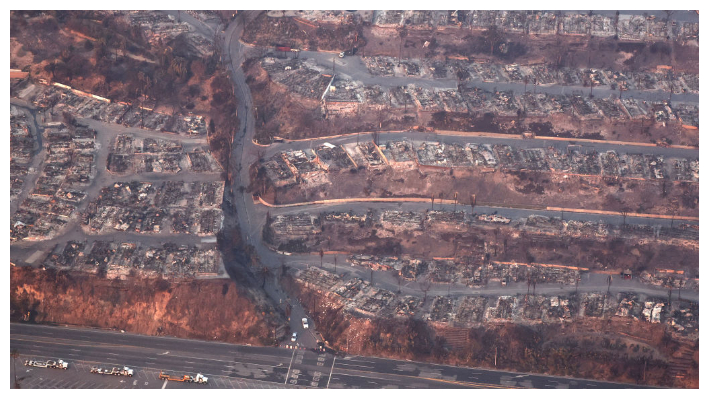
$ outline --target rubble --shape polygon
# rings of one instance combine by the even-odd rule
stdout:
[[[440,326],[463,327],[479,326],[483,324],[512,322],[525,324],[548,323],[552,324],[569,322],[579,318],[629,318],[649,323],[666,324],[679,333],[688,335],[698,332],[698,304],[679,300],[670,306],[662,299],[640,294],[622,292],[612,295],[605,292],[589,292],[564,295],[520,295],[485,296],[475,295],[453,296],[435,296],[425,303],[420,297],[400,294],[377,288],[359,278],[341,280],[339,276],[315,267],[295,271],[295,278],[312,289],[323,290],[339,298],[347,312],[364,318],[419,317]]]
[[[321,101],[326,94],[327,89],[333,81],[334,76],[327,74],[314,64],[295,58],[284,61],[271,57],[267,57],[262,60],[261,65],[269,74],[272,80],[286,87],[289,93],[292,93],[306,99]]]
[[[225,183],[219,181],[204,183],[199,182],[187,183],[179,181],[170,181],[157,184],[134,182],[117,183],[102,189],[97,199],[91,202],[82,216],[84,229],[87,233],[100,234],[110,231],[130,231],[138,233],[186,233],[201,236],[213,236],[220,230],[223,217],[220,207]]]
[[[25,91],[21,98],[34,104],[41,109],[50,110],[52,114],[60,115],[64,112],[68,112],[82,118],[89,118],[109,123],[120,124],[131,127],[136,127],[191,136],[206,135],[207,121],[201,116],[189,115],[169,115],[157,112],[145,107],[119,102],[112,102],[108,99],[74,89],[63,84],[55,83],[51,85],[39,84],[34,84],[31,89]]]
[[[357,165],[340,144],[338,147],[328,143],[324,143],[315,150],[317,155],[316,162],[326,171],[335,172],[344,170],[348,170],[352,168],[357,168]]]
[[[426,319],[435,323],[448,323],[452,321],[457,314],[453,311],[456,307],[456,300],[449,297],[437,296],[433,298],[433,302],[431,306],[431,309]]]
[[[138,242],[118,242],[96,241],[89,244],[82,242],[71,241],[59,246],[49,253],[43,262],[42,266],[68,270],[76,270],[97,273],[103,270],[107,278],[124,278],[133,273],[146,277],[162,276],[168,278],[215,276],[222,273],[224,268],[220,254],[216,247],[207,245],[179,245],[168,243],[158,246],[145,246]]]
[[[19,205],[17,213],[11,216],[11,242],[19,240],[43,240],[52,238],[61,231],[64,225],[76,216],[74,211],[85,196],[81,189],[89,185],[96,173],[94,162],[95,147],[93,143],[96,131],[81,126],[68,128],[61,123],[55,123],[46,127],[43,134],[47,155],[35,185],[28,197]]]

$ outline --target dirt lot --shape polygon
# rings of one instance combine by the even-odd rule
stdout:
[[[438,112],[433,114],[428,114],[426,119],[421,118],[419,123],[437,130],[466,131],[480,131],[518,135],[524,132],[533,132],[538,136],[561,137],[648,143],[667,142],[674,145],[699,146],[699,140],[698,129],[689,129],[682,127],[678,120],[664,124],[650,120],[626,120],[614,121],[606,118],[595,120],[582,120],[570,114],[561,113],[546,115],[542,117],[523,116],[517,117],[505,117],[489,114],[477,117],[467,113],[458,113]]]
[[[92,327],[122,329],[131,332],[152,335],[168,335],[185,338],[217,340],[235,343],[247,343],[268,345],[271,328],[283,322],[272,308],[267,305],[262,293],[244,288],[229,280],[170,281],[159,279],[144,279],[110,280],[80,273],[12,267],[10,271],[11,295],[11,320],[22,320],[29,311],[29,321],[40,323],[57,323]]]
[[[600,177],[585,177],[559,174],[523,172],[517,173],[499,171],[487,173],[480,170],[458,168],[432,172],[422,172],[418,170],[396,170],[388,168],[381,171],[359,170],[354,172],[327,173],[330,183],[306,189],[301,184],[277,189],[274,196],[272,188],[266,191],[264,198],[279,204],[283,204],[324,199],[366,197],[416,197],[453,199],[456,191],[462,204],[469,203],[470,194],[475,194],[478,204],[567,207],[616,211],[621,211],[627,207],[630,212],[698,216],[698,183],[669,183],[665,185],[666,195],[661,194],[663,183],[649,180],[622,179],[618,182],[606,182]]]
[[[331,346],[342,351],[348,349],[351,354],[381,356],[475,367],[497,368],[522,372],[544,373],[639,384],[697,388],[699,384],[698,363],[698,342],[683,342],[664,332],[663,326],[634,321],[590,318],[577,320],[567,324],[527,326],[512,323],[494,324],[466,329],[454,329],[464,337],[460,348],[449,350],[445,332],[417,319],[361,319],[342,311],[342,305],[332,296],[325,298],[325,293],[300,285],[288,275],[283,283],[286,290],[297,296],[319,327],[320,331]],[[671,367],[681,348],[691,353],[693,360],[684,379],[676,379]],[[643,351],[630,348],[650,348],[654,355],[650,357]],[[489,348],[499,348],[495,352]]]

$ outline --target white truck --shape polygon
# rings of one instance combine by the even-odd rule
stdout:
[[[68,367],[68,363],[60,359],[57,361],[49,360],[45,361],[25,360],[25,366],[30,366],[34,367],[47,368],[61,369],[66,370]]]
[[[93,366],[89,372],[104,375],[113,375],[122,376],[133,377],[134,373],[133,369],[126,366],[122,367],[123,368],[117,367],[113,367],[112,369],[106,368],[102,368],[97,366]]]

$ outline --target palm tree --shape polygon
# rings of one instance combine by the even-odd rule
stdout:
[[[17,380],[16,370],[15,365],[15,361],[19,356],[19,352],[16,348],[12,348],[11,351],[11,357],[13,360],[13,365],[14,385],[15,389],[18,389],[19,387]]]

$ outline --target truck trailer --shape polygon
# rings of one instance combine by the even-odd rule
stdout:
[[[123,376],[132,377],[134,374],[134,370],[126,366],[122,367],[123,368],[118,367],[114,367],[111,369],[105,368],[101,368],[97,366],[93,366],[89,372],[104,375],[110,375]]]
[[[25,366],[30,366],[34,367],[47,368],[61,369],[66,370],[68,367],[68,363],[60,359],[57,361],[49,360],[45,361],[25,360]]]
[[[173,376],[166,374],[161,371],[159,377],[159,379],[163,380],[179,382],[198,383],[203,384],[207,384],[209,378],[199,373],[194,377],[189,375],[177,376]]]

